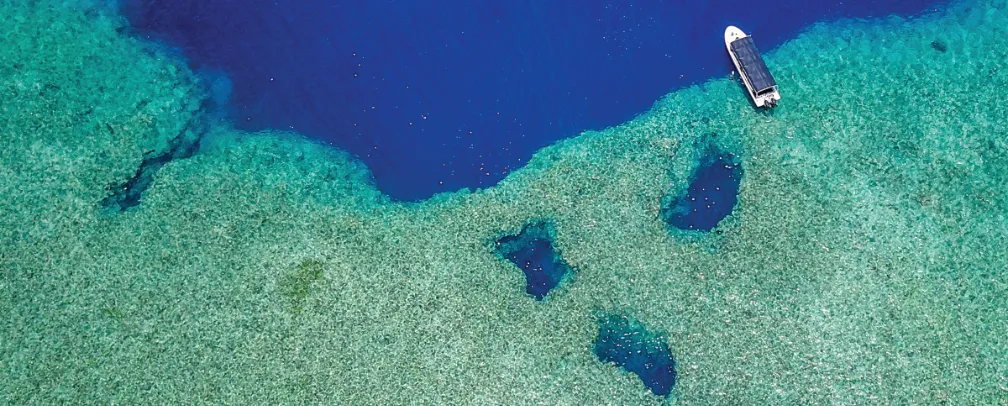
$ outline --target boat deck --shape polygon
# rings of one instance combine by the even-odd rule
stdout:
[[[749,80],[754,92],[758,94],[775,87],[776,83],[767,66],[756,48],[752,38],[748,36],[734,41],[730,45],[731,49],[741,66],[742,72]]]

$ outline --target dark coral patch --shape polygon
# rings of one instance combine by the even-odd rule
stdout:
[[[170,147],[166,152],[156,155],[146,155],[134,176],[123,183],[110,188],[110,194],[101,203],[102,207],[118,212],[125,211],[140,204],[142,195],[151,185],[158,170],[171,161],[189,158],[195,155],[199,148],[199,136],[188,136],[184,133],[170,143]],[[107,131],[114,132],[114,128],[107,124]]]
[[[944,53],[948,50],[948,47],[946,43],[940,40],[936,39],[930,43],[931,47],[935,50],[939,52]]]

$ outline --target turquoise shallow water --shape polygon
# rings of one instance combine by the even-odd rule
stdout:
[[[0,242],[0,399],[9,404],[244,404],[275,403],[389,404],[1008,404],[1008,320],[1005,271],[1008,260],[1008,162],[1006,82],[1008,7],[1003,0],[970,0],[926,16],[818,24],[766,55],[785,97],[772,115],[753,111],[736,83],[723,78],[669,94],[629,123],[555,143],[492,189],[443,194],[416,204],[392,203],[372,186],[367,168],[347,154],[285,132],[242,133],[214,119],[202,107],[209,88],[170,54],[122,35],[120,17],[56,2],[4,2],[0,12]],[[688,189],[690,177],[710,146],[736,155],[744,171],[734,212],[709,233],[681,231],[662,222],[662,203]],[[668,396],[656,396],[635,376],[597,358],[592,347],[609,315],[627,315],[675,355],[678,380]],[[572,273],[540,301],[527,294],[523,272],[498,251],[496,241],[544,220],[551,225],[544,236]],[[194,156],[164,161],[136,205],[120,213],[101,205],[153,158],[177,150],[205,131],[206,137]]]

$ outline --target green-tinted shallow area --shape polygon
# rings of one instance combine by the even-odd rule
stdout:
[[[0,400],[7,404],[731,404],[1008,404],[1008,57],[1008,6],[1004,0],[969,0],[920,18],[840,22],[816,25],[765,56],[785,99],[771,115],[754,111],[737,83],[724,79],[677,91],[625,125],[575,137],[541,150],[526,166],[492,189],[441,195],[419,204],[393,204],[373,187],[366,168],[346,154],[288,133],[243,134],[211,120],[200,107],[207,88],[174,56],[120,34],[122,21],[114,15],[54,0],[0,0]],[[736,211],[708,235],[672,230],[659,220],[661,198],[684,190],[706,144],[737,153],[745,170]],[[668,398],[653,396],[637,377],[596,359],[591,351],[601,316],[624,313],[665,336],[677,360],[679,381]],[[576,273],[540,303],[526,294],[522,272],[494,252],[494,240],[540,218],[555,225],[555,247]],[[143,159],[209,127],[201,153],[162,166],[139,206],[115,215],[98,203],[135,173]]]

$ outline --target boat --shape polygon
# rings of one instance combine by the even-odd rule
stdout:
[[[761,108],[772,108],[776,106],[781,97],[775,80],[757,49],[751,37],[735,26],[728,26],[725,32],[725,44],[738,73],[755,105]]]

